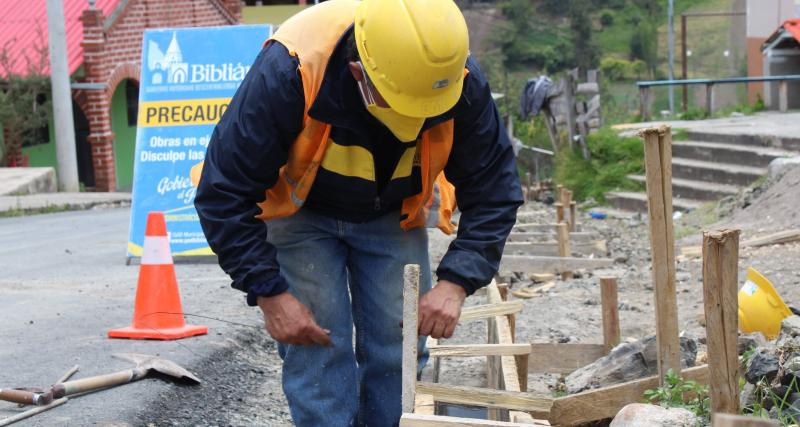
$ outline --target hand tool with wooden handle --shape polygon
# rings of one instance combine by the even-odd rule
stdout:
[[[158,373],[188,384],[198,384],[202,381],[187,370],[173,362],[159,357],[132,353],[114,354],[113,356],[134,362],[138,365],[134,368],[98,376],[69,381],[55,384],[52,389],[52,397],[58,398],[85,392],[89,392],[128,383],[142,379],[151,373]]]
[[[53,394],[50,392],[36,392],[28,390],[18,389],[0,389],[0,400],[3,400],[28,405],[33,405],[40,406],[48,404],[53,401]]]

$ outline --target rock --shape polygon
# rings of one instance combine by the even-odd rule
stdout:
[[[618,345],[607,355],[588,365],[578,369],[566,377],[565,383],[567,394],[573,394],[586,390],[634,380],[655,374],[657,370],[657,345],[655,335],[640,340]],[[681,336],[680,341],[682,367],[689,367],[694,366],[697,353],[697,345],[694,339]]]
[[[793,353],[787,357],[782,367],[782,371],[781,384],[788,386],[791,385],[795,389],[800,389],[800,354],[796,353]]]
[[[664,408],[660,406],[640,403],[633,403],[623,407],[610,423],[610,427],[693,427],[699,424],[700,420],[691,412],[682,408]]]
[[[784,319],[781,323],[781,328],[779,336],[777,340],[776,345],[781,348],[788,347],[793,347],[800,348],[800,316],[793,315]]]
[[[761,332],[754,332],[756,333],[739,334],[738,339],[738,354],[741,355],[743,354],[751,348],[765,347],[767,343],[766,339]]]
[[[777,158],[771,161],[768,167],[768,173],[770,178],[776,180],[783,176],[787,172],[792,169],[796,167],[800,167],[800,156]]]
[[[757,394],[757,387],[754,385],[746,382],[740,393],[740,408],[749,408],[753,406],[756,401]]]
[[[756,351],[749,361],[746,368],[744,376],[746,381],[751,384],[755,384],[764,377],[766,377],[768,381],[773,381],[779,370],[779,360],[775,355],[768,353],[765,349],[761,348]]]

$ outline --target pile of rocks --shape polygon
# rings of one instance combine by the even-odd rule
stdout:
[[[771,418],[780,420],[785,423],[793,424],[800,421],[800,316],[790,316],[783,320],[780,334],[777,340],[773,342],[764,343],[745,355],[745,369],[744,376],[746,383],[741,392],[740,403],[745,412],[752,412],[763,416],[767,415]]]

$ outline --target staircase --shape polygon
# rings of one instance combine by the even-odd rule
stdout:
[[[749,185],[767,173],[767,167],[772,160],[779,157],[790,157],[800,155],[800,139],[790,138],[762,138],[756,135],[739,135],[701,131],[689,131],[687,141],[673,141],[673,164],[672,169],[673,209],[679,211],[688,211],[696,208],[707,202],[714,201],[726,196],[736,194],[740,189]],[[647,198],[645,193],[615,191],[606,193],[606,198],[612,206],[619,209],[645,212],[647,208]],[[628,178],[634,181],[645,183],[645,176],[631,174]]]

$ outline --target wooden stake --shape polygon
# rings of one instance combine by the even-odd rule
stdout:
[[[720,413],[739,414],[739,410],[737,329],[738,323],[738,252],[739,230],[720,230],[722,231],[705,232],[703,236],[703,284],[708,358],[710,374],[709,381],[712,413]]]
[[[402,410],[409,413],[413,411],[415,402],[418,354],[418,310],[420,266],[415,264],[405,265],[404,272],[404,286],[403,325],[402,372]]]
[[[559,223],[557,227],[558,255],[561,257],[570,257],[571,255],[569,237],[569,231],[567,225],[563,223]],[[562,271],[561,276],[563,280],[571,279],[573,275],[571,271]]]
[[[572,201],[569,206],[570,212],[570,231],[575,233],[577,221],[577,215],[576,202]]]
[[[572,192],[564,188],[563,192],[563,196],[561,202],[565,211],[570,210],[572,202]],[[564,218],[563,222],[567,223],[568,227],[570,231],[572,230],[571,223],[575,221],[571,215],[568,220]]]
[[[608,353],[620,342],[620,327],[618,309],[618,286],[616,277],[600,277],[600,283],[601,287],[602,317],[605,352]]]
[[[565,218],[565,215],[564,206],[561,202],[557,202],[553,204],[556,209],[556,223],[560,223],[564,222]]]
[[[658,373],[663,385],[664,377],[670,369],[677,374],[680,373],[680,354],[675,279],[674,236],[672,220],[671,147],[671,132],[669,127],[643,129],[640,133],[644,140],[644,144],[650,237],[651,243],[656,321],[656,331],[658,347]]]

